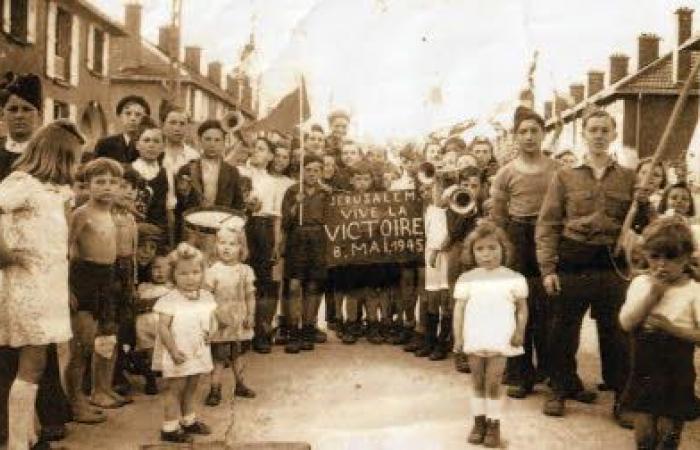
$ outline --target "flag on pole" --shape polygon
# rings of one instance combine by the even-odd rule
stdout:
[[[307,92],[305,84],[305,80],[302,75],[300,84],[291,92],[281,99],[275,107],[269,112],[267,116],[255,123],[252,127],[256,130],[276,130],[282,133],[292,134],[300,123],[300,119],[305,122],[311,115]]]

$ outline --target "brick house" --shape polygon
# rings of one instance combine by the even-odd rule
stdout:
[[[19,73],[32,72],[42,77],[44,101],[43,116],[44,122],[59,118],[69,118],[78,124],[90,142],[107,132],[109,117],[107,113],[111,108],[109,92],[110,42],[126,34],[124,29],[93,6],[90,2],[81,0],[0,0],[0,73],[11,71]]]
[[[564,122],[564,127],[559,144],[559,148],[581,149],[581,117],[586,106],[593,103],[605,108],[617,120],[618,138],[612,147],[615,151],[624,148],[635,149],[639,158],[652,155],[660,140],[684,82],[693,64],[700,62],[700,36],[692,36],[692,9],[680,8],[675,13],[677,17],[677,40],[674,50],[659,57],[659,36],[647,33],[641,34],[638,39],[638,66],[636,71],[628,73],[629,58],[624,54],[611,54],[607,87],[604,82],[605,74],[601,71],[589,71],[586,85],[574,84],[570,86],[569,95],[574,104],[570,105],[560,98],[545,103],[544,110],[548,131],[554,128],[553,113],[559,112]],[[698,91],[697,86],[691,90],[691,94],[671,137],[667,151],[668,158],[682,157],[688,148],[698,123]]]
[[[130,94],[142,95],[151,105],[153,119],[158,119],[163,105],[170,102],[183,106],[195,123],[211,118],[219,118],[235,108],[239,108],[247,118],[252,119],[255,115],[252,106],[252,92],[248,79],[235,79],[229,75],[224,74],[221,62],[215,61],[208,64],[205,75],[201,66],[202,49],[194,46],[185,47],[183,59],[180,54],[180,38],[179,31],[171,26],[164,26],[159,29],[159,42],[155,46],[141,37],[142,6],[133,2],[125,4],[125,18],[124,25],[128,33],[113,42],[111,58],[111,104],[116,105],[120,98]],[[115,110],[109,110],[108,116],[114,124]]]

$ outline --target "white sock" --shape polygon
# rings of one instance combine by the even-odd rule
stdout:
[[[171,421],[164,421],[162,425],[162,431],[167,432],[174,432],[180,429],[180,424],[178,420],[173,420]]]
[[[502,398],[495,399],[487,398],[486,401],[486,408],[487,412],[486,414],[489,419],[496,420],[501,420],[502,416],[503,400]]]
[[[196,421],[196,415],[195,413],[191,413],[182,417],[181,422],[183,426],[189,426],[193,425]]]
[[[37,438],[34,427],[35,405],[38,385],[19,379],[15,379],[11,387],[8,400],[8,435],[7,450],[24,450],[37,442]]]
[[[471,412],[474,417],[486,414],[486,402],[485,398],[473,395],[470,399],[470,404]]]

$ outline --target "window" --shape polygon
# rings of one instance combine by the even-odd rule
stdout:
[[[87,68],[94,73],[101,75],[106,75],[108,70],[108,61],[109,35],[103,30],[90,23],[88,26],[87,49],[86,57],[87,59]]]
[[[36,0],[0,0],[0,15],[3,31],[15,40],[22,43],[33,43],[34,41],[36,28],[35,24],[36,20]]]
[[[53,100],[53,120],[60,119],[70,119],[70,109],[69,104],[58,100]]]
[[[94,35],[94,43],[93,62],[94,60],[93,70],[99,73],[103,73],[103,65],[105,46],[104,47],[105,39],[105,33],[101,30],[95,28]]]
[[[46,72],[48,77],[67,82],[74,86],[78,86],[79,76],[80,22],[79,17],[68,10],[58,6],[58,1],[48,1],[46,60]]]

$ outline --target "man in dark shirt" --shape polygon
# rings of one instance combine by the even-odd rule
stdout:
[[[138,133],[141,122],[145,116],[150,116],[150,106],[142,96],[131,95],[123,98],[119,101],[116,107],[116,112],[122,127],[122,132],[102,138],[97,142],[94,152],[96,157],[108,157],[114,159],[123,164],[130,163],[136,160],[139,156],[135,146],[135,137]]]
[[[626,340],[617,319],[626,292],[627,280],[620,275],[625,261],[614,256],[614,248],[626,215],[635,195],[642,202],[637,222],[641,224],[645,218],[648,193],[646,189],[641,189],[635,194],[635,177],[632,171],[622,168],[609,157],[608,148],[616,135],[615,120],[603,110],[593,109],[584,114],[582,135],[588,149],[583,163],[573,168],[561,168],[554,176],[545,196],[536,226],[537,259],[543,279],[543,283],[552,304],[552,320],[550,350],[552,395],[546,401],[543,412],[551,416],[563,416],[566,398],[588,403],[594,402],[596,394],[585,390],[577,373],[576,359],[583,317],[589,307],[597,325],[604,381],[616,394],[613,414],[622,427],[631,425],[618,414],[617,399],[625,383],[628,369],[628,355]]]

